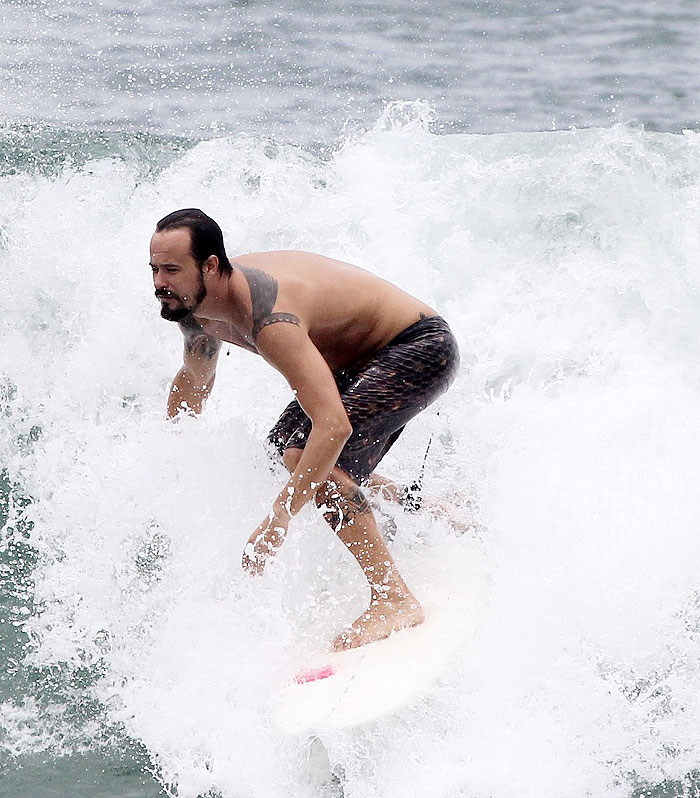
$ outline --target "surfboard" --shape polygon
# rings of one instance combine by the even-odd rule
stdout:
[[[276,702],[274,717],[277,727],[286,734],[302,734],[324,729],[342,729],[368,723],[395,712],[426,692],[447,668],[465,629],[463,595],[452,599],[448,594],[420,597],[426,613],[426,619],[421,625],[396,632],[386,639],[341,652],[319,652],[312,656],[295,671]]]

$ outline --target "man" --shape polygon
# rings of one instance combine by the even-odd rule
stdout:
[[[392,632],[424,621],[423,608],[404,582],[384,542],[360,485],[384,483],[371,472],[400,434],[406,422],[446,390],[453,380],[460,359],[456,342],[446,323],[433,309],[393,285],[361,269],[326,257],[300,252],[273,252],[242,255],[229,263],[219,225],[198,209],[183,209],[160,219],[151,241],[149,258],[162,317],[178,323],[184,336],[184,363],[173,382],[168,401],[168,417],[174,418],[181,409],[198,415],[212,388],[221,341],[227,341],[260,355],[286,378],[296,397],[284,412],[269,436],[291,475],[265,519],[251,535],[243,553],[243,568],[261,574],[267,558],[275,554],[285,539],[290,520],[311,499],[358,562],[371,588],[368,610],[334,640],[334,648],[350,648],[387,637]]]

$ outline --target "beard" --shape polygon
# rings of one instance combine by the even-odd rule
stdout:
[[[192,304],[188,304],[181,298],[172,292],[161,289],[154,292],[157,298],[163,297],[172,300],[176,300],[177,304],[170,306],[161,302],[161,309],[160,313],[161,317],[167,320],[175,322],[181,321],[194,312],[208,294],[200,271],[196,295]]]

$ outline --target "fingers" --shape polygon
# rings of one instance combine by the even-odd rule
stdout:
[[[253,543],[249,542],[244,549],[242,557],[242,568],[252,576],[260,576],[264,573],[265,560],[266,558],[260,553],[256,552]]]
[[[283,543],[287,531],[282,527],[275,527],[259,534],[249,540],[244,549],[242,559],[242,568],[252,575],[262,575],[266,563],[269,558],[275,555]]]

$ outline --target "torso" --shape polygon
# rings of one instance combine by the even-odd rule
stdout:
[[[336,260],[308,253],[283,251],[243,255],[231,260],[234,270],[231,279],[234,295],[242,299],[237,313],[233,302],[226,321],[195,317],[206,333],[216,338],[253,351],[257,351],[252,334],[253,316],[248,279],[243,275],[256,271],[274,278],[278,286],[272,310],[295,315],[332,370],[359,362],[369,357],[407,327],[424,316],[437,315],[433,309],[392,284],[364,270]]]

